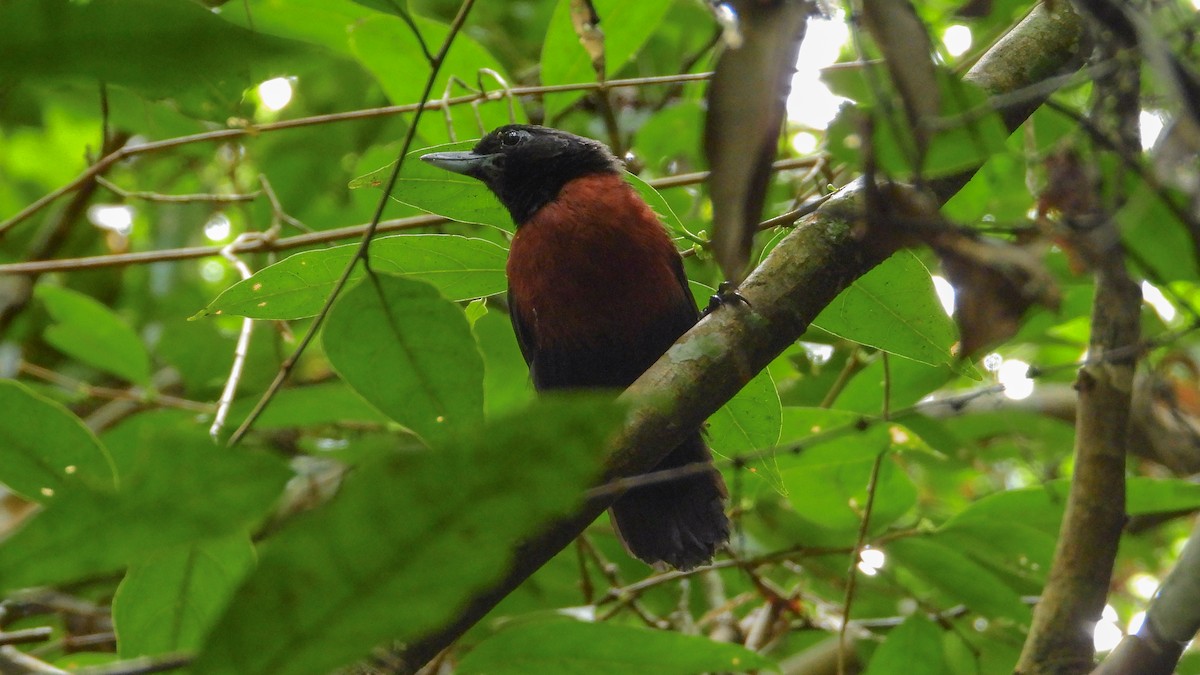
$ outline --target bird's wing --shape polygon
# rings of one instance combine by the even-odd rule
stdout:
[[[700,318],[699,309],[695,302],[695,299],[690,289],[688,278],[684,268],[682,256],[676,256],[673,261],[673,270],[677,280],[682,288],[684,296],[687,300],[684,304],[691,309],[690,314],[691,322],[689,326],[695,323]],[[680,311],[688,311],[682,307]]]
[[[534,364],[534,346],[536,342],[533,335],[531,326],[527,325],[521,317],[522,313],[511,290],[507,294],[508,305],[510,318],[518,345],[525,361],[529,367],[532,375]]]

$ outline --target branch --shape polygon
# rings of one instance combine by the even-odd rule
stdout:
[[[26,275],[182,260],[216,256],[221,255],[226,246],[214,245],[55,260],[38,260],[16,263],[0,264],[0,275]],[[227,246],[233,254],[280,251],[359,237],[368,229],[369,223],[313,232],[279,239],[267,238],[248,239]],[[433,213],[417,216],[381,221],[376,228],[377,233],[401,231],[444,224],[451,220]],[[703,183],[708,177],[708,172],[704,171],[663,177],[646,181],[653,187],[660,189]],[[821,161],[819,158],[806,157],[776,161],[771,168],[775,171],[807,168]],[[769,227],[791,223],[805,213],[805,207],[767,221],[762,224]]]
[[[1175,565],[1153,597],[1146,611],[1146,618],[1136,634],[1126,636],[1102,663],[1093,671],[1092,675],[1171,675],[1184,648],[1200,630],[1200,521],[1197,521],[1189,539]]]
[[[738,290],[750,304],[725,307],[702,320],[626,391],[623,397],[633,404],[626,426],[619,432],[605,466],[607,477],[627,476],[650,470],[692,429],[696,428],[803,333],[812,319],[847,286],[896,250],[863,237],[864,187],[861,181],[844,188],[780,242]],[[1036,10],[993,48],[967,77],[992,93],[1015,90],[1057,73],[1075,60],[1080,24],[1065,3],[1056,3],[1057,11]],[[575,515],[554,523],[516,549],[511,569],[498,582],[478,593],[449,624],[406,646],[405,665],[414,671],[444,649],[579,534],[616,498],[609,495],[590,499]],[[1037,107],[1022,101],[1018,111],[1002,111],[1011,130]],[[945,186],[964,185],[970,174],[945,182]],[[938,195],[944,200],[954,193],[949,186]]]
[[[211,131],[130,146],[123,146],[107,154],[71,181],[38,199],[14,215],[0,223],[0,241],[7,231],[64,195],[84,186],[119,162],[134,156],[159,152],[196,143],[226,141],[278,131],[349,121],[363,120],[467,104],[479,103],[517,96],[562,92],[596,90],[604,87],[645,86],[707,80],[712,73],[700,73],[612,80],[606,83],[585,83],[511,88],[492,92],[484,91],[447,99],[313,116],[265,124]]]
[[[1091,670],[1094,651],[1092,629],[1099,620],[1106,601],[1121,531],[1125,523],[1125,462],[1136,355],[1080,369],[1076,385],[1079,397],[1076,420],[1075,469],[1052,565],[1016,670],[1024,675],[1083,672]],[[1089,354],[1098,354],[1135,343],[1138,339],[1141,290],[1126,274],[1113,223],[1106,223],[1101,229],[1115,241],[1096,272],[1096,289]]]

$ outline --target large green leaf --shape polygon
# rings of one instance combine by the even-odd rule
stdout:
[[[604,34],[605,75],[610,78],[633,57],[660,24],[673,3],[664,1],[624,0],[593,0],[592,4],[600,19],[600,27]],[[546,85],[577,83],[595,81],[596,75],[589,56],[579,41],[570,17],[571,0],[559,0],[552,15],[541,53],[541,80]],[[577,92],[546,95],[545,117],[551,120],[581,95]]]
[[[43,501],[77,487],[113,487],[117,478],[115,468],[109,453],[82,421],[59,404],[36,394],[14,380],[0,380],[0,476],[0,483],[30,500]]]
[[[382,412],[430,441],[451,427],[465,428],[483,419],[483,362],[462,309],[439,295],[430,284],[376,272],[345,293],[332,308],[323,333],[323,344],[331,363],[347,383]]]
[[[359,62],[374,75],[389,98],[395,105],[419,103],[431,66],[423,54],[411,29],[396,16],[376,15],[350,25],[351,47]],[[438,99],[445,95],[450,77],[476,87],[480,70],[486,68],[499,73],[505,73],[505,67],[464,30],[457,34],[453,45],[441,67],[431,93],[431,98]],[[478,122],[470,106],[459,106],[452,114],[455,132],[459,138],[471,138],[510,122],[507,102],[497,101],[477,106]],[[413,16],[415,23],[430,51],[436,51],[448,33],[448,25],[418,16]],[[452,141],[440,112],[431,111],[423,116],[421,126],[422,135],[430,142]],[[464,88],[451,89],[451,96],[468,93]],[[523,116],[518,105],[517,114]]]
[[[123,659],[192,650],[196,649],[245,574],[254,566],[254,549],[246,533],[230,537],[191,544],[167,550],[137,561],[130,567],[118,588],[112,603],[113,624],[118,640],[118,652]]]
[[[144,385],[149,384],[150,370],[149,355],[135,331],[114,312],[89,296],[62,287],[40,284],[35,291],[36,297],[41,300],[56,323],[46,329],[45,338],[54,347],[82,362],[132,382]]]
[[[845,290],[813,321],[813,325],[836,335],[898,355],[932,365],[947,363],[952,359],[950,348],[957,339],[957,330],[938,300],[929,272],[913,253],[901,251],[854,282]]]
[[[714,450],[730,456],[751,451],[774,447],[779,441],[782,412],[778,393],[769,373],[765,370],[752,379],[709,420],[709,444]]]
[[[534,392],[527,365],[522,356],[508,316],[502,313],[490,311],[474,322],[472,328],[485,362],[485,378],[484,382],[486,410],[489,416],[514,410],[527,405],[533,396]]]
[[[863,431],[856,430],[857,415],[834,410],[789,408],[784,411],[784,433],[790,442],[794,430],[803,430],[808,434],[817,434],[804,443],[798,456],[780,456],[783,484],[795,512],[812,523],[830,530],[857,531],[867,502],[867,489],[876,459],[882,453],[890,453],[904,444],[913,445],[915,436],[898,425],[875,425]],[[879,529],[898,519],[916,503],[917,492],[911,480],[893,458],[884,456],[880,467],[871,515],[872,530]]]
[[[519,541],[537,530],[548,518],[565,513],[579,502],[584,488],[597,477],[604,443],[623,416],[612,404],[588,400],[542,398],[534,406],[425,453],[396,456],[358,468],[331,503],[292,522],[263,551],[261,561],[215,629],[194,666],[194,672],[281,675],[325,672],[363,655],[383,640],[409,640],[454,618],[470,595],[503,574]]]
[[[383,237],[372,242],[370,250],[371,269],[430,282],[448,299],[457,301],[483,297],[503,292],[506,287],[505,270],[506,252],[504,248],[485,240],[452,235],[426,234]],[[288,320],[312,316],[317,313],[358,248],[358,243],[299,253],[267,267],[226,289],[204,310],[203,314],[229,314],[259,319]],[[362,278],[363,272],[360,265],[351,276],[352,281]]]
[[[145,0],[108,0],[104,2],[73,2],[66,0],[14,0],[0,4],[0,70],[8,76],[25,77],[41,81],[49,79],[81,79],[125,85],[153,98],[172,96],[193,104],[205,103],[204,112],[228,115],[228,108],[238,102],[243,90],[305,53],[302,45],[252,32],[223,21],[196,2]],[[214,97],[222,109],[211,105]]]
[[[120,490],[69,490],[48,503],[45,509],[0,544],[0,584],[6,589],[55,584],[114,571],[126,565],[144,560],[155,553],[192,542],[243,533],[260,521],[279,494],[290,473],[279,460],[251,452],[214,447],[202,430],[194,426],[195,434],[162,434],[152,446],[145,448],[138,467],[122,480]]]
[[[777,669],[770,660],[737,644],[716,641],[705,637],[608,623],[592,623],[558,619],[524,622],[505,629],[472,649],[460,663],[457,672],[463,675],[525,675],[531,673],[553,673],[557,675],[623,675],[640,672],[661,675],[687,675],[711,672],[745,672]]]
[[[255,429],[261,431],[294,427],[309,427],[332,424],[374,423],[379,425],[388,419],[344,383],[332,381],[320,384],[281,389],[255,423]],[[254,398],[240,401],[234,405],[230,417],[243,420],[257,402]]]
[[[256,32],[297,40],[322,47],[340,56],[351,56],[349,27],[357,22],[377,14],[371,10],[351,0],[249,0],[235,5],[226,5],[220,15],[224,19],[240,26],[251,28]]]
[[[929,619],[920,613],[909,616],[902,624],[891,631],[882,645],[872,655],[865,675],[944,675],[948,673],[942,646],[942,631]]]
[[[1163,201],[1164,198],[1174,199],[1176,203],[1186,202],[1178,193],[1169,191],[1161,194],[1140,183],[1134,187],[1130,198],[1115,216],[1120,226],[1123,244],[1138,255],[1137,264],[1147,266],[1157,282],[1184,280],[1193,281],[1200,279],[1200,267],[1196,258],[1194,243],[1186,225],[1175,216]]]
[[[764,370],[752,379],[730,400],[709,419],[708,440],[713,452],[726,457],[741,457],[757,452],[766,453],[761,460],[747,462],[748,469],[757,475],[767,479],[779,492],[784,490],[773,454],[769,454],[779,441],[781,426],[782,409],[778,393],[769,372]]]
[[[470,150],[477,141],[471,140],[430,147],[408,153],[391,196],[397,201],[455,221],[488,225],[504,230],[513,230],[512,217],[481,181],[441,169],[420,161],[420,156],[432,152]],[[350,189],[385,186],[394,166],[393,162],[358,177],[350,182]],[[393,158],[398,149],[387,154]]]
[[[961,551],[928,538],[912,537],[893,541],[885,548],[889,562],[899,565],[926,584],[943,592],[956,602],[962,602],[975,611],[990,617],[1003,617],[1027,624],[1030,618],[1030,609],[1022,602],[1019,594],[988,568],[969,558]]]

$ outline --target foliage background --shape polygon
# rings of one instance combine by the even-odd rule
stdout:
[[[328,232],[369,222],[380,197],[370,178],[394,160],[412,115],[383,107],[418,103],[429,64],[405,19],[410,16],[431,51],[443,39],[458,3],[253,0],[208,9],[192,2],[10,1],[0,12],[0,218],[11,218],[119,147],[139,148],[63,195],[0,233],[0,483],[6,486],[0,555],[4,631],[51,626],[50,638],[31,653],[60,668],[197,654],[196,672],[325,672],[441,626],[508,564],[510,544],[571,507],[597,474],[602,443],[621,413],[600,399],[535,402],[500,299],[510,221],[481,187],[408,161],[384,215],[385,229],[413,231],[374,242],[371,267],[391,274],[360,282],[340,299],[318,340],[242,445],[224,450],[207,437],[245,315],[258,319],[230,420],[236,426],[274,376],[350,256]],[[731,489],[737,526],[732,555],[702,573],[657,575],[622,552],[604,518],[512,595],[442,658],[459,672],[696,672],[774,667],[800,673],[850,619],[851,667],[882,673],[1010,673],[1050,562],[1071,466],[1072,412],[1060,404],[1087,346],[1093,285],[1061,247],[1039,252],[1062,292],[1059,309],[1032,308],[1019,331],[972,365],[953,358],[958,331],[937,300],[927,251],[902,252],[854,284],[802,338],[710,420],[709,435]],[[414,148],[466,141],[510,119],[546,123],[610,142],[643,181],[702,171],[703,78],[531,95],[425,113]],[[1096,152],[1099,183],[1129,195],[1115,215],[1141,275],[1170,298],[1143,311],[1143,334],[1158,345],[1146,361],[1146,415],[1190,416],[1197,376],[1190,354],[1197,266],[1186,224],[1162,207],[1162,192],[1195,204],[1195,166],[1160,184],[1137,178]],[[1093,154],[1097,142],[1060,110],[1044,108],[1007,138],[986,115],[927,158],[926,178],[981,162],[984,168],[942,211],[954,221],[1009,240],[1028,234],[1047,154],[1065,144]],[[561,2],[481,3],[474,8],[433,89],[435,99],[485,88],[586,83],[596,80]],[[1110,595],[1114,627],[1127,627],[1176,556],[1200,500],[1200,488],[1174,475],[1194,472],[1194,454],[1172,463],[1149,452],[1131,461],[1127,527]],[[609,78],[644,78],[710,71],[719,30],[701,2],[599,0]],[[765,219],[847,183],[862,172],[860,113],[898,116],[896,102],[856,68],[826,78],[850,103],[814,152],[773,176]],[[704,248],[711,209],[703,184],[645,190],[680,243],[699,299],[722,279]],[[968,20],[954,1],[918,3],[932,36],[965,21],[978,46],[958,59],[942,53],[947,74],[958,73],[1033,5],[1007,0]],[[989,389],[1003,360],[1035,364],[1040,374],[1030,399],[1009,402]],[[1191,57],[1196,9],[1180,1],[1155,14],[1172,49]],[[259,275],[238,287],[238,267],[216,250],[243,234],[270,232],[267,251],[236,256]],[[875,170],[902,178],[915,173],[898,140],[881,124]],[[273,77],[290,77],[295,97],[281,112],[265,108],[254,87]],[[1065,111],[1087,112],[1091,81],[1076,76],[1054,98]],[[966,393],[962,414],[939,415],[914,405]],[[861,538],[887,561],[860,572],[850,557]],[[1175,103],[1148,83],[1144,105],[1170,122]],[[128,205],[129,228],[110,227],[98,208]],[[72,260],[53,271],[27,273],[9,264],[50,259]],[[766,255],[792,223],[761,233],[756,255]],[[144,252],[146,256],[97,265],[84,259]],[[365,110],[355,119],[316,117]]]

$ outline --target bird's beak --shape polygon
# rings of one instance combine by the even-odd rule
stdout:
[[[463,152],[446,152],[432,153],[421,156],[421,160],[439,168],[449,171],[477,178],[481,178],[495,173],[500,155],[496,154],[478,154],[472,151]]]

